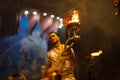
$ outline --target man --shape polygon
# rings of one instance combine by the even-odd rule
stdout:
[[[62,80],[75,80],[75,78],[73,72],[76,64],[76,60],[73,49],[67,45],[61,44],[60,39],[60,38],[57,34],[56,32],[50,32],[49,35],[49,40],[51,43],[53,47],[52,49],[48,51],[46,59],[48,60],[46,60],[47,62],[47,67],[49,68],[53,67],[57,67],[59,70],[59,72],[57,73],[61,74],[62,78]]]

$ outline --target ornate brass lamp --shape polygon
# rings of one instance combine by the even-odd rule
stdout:
[[[65,43],[67,46],[67,43],[71,41],[73,43],[70,45],[72,48],[73,44],[76,44],[74,43],[80,40],[80,36],[76,34],[78,33],[77,32],[81,29],[79,28],[80,26],[80,22],[79,11],[78,10],[74,10],[72,13],[72,15],[68,17],[63,20],[63,23],[66,29],[67,30],[68,38]],[[64,23],[65,23],[66,24],[64,24]]]

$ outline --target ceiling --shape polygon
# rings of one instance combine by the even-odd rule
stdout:
[[[46,12],[51,13],[55,15],[63,17],[64,16],[71,10],[77,8],[80,2],[80,0],[34,0],[36,1],[32,0],[0,0],[0,3],[1,7],[7,7],[18,8],[16,7],[23,8],[37,8],[38,9],[42,12]]]
[[[77,7],[79,3],[77,0],[66,0],[68,1],[64,0],[59,0],[61,1],[55,0],[50,1],[52,0],[48,0],[48,2],[44,1],[43,0],[43,4],[41,4],[41,8],[44,12],[44,10],[47,11],[52,12],[52,13],[60,16],[64,16],[71,10],[77,8]]]

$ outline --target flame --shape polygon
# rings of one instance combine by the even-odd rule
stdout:
[[[80,23],[79,11],[78,10],[74,10],[72,13],[72,16],[70,21],[68,22],[70,23],[75,22]]]
[[[99,52],[95,52],[91,53],[92,58],[93,57],[98,56],[101,54],[102,54],[102,50],[97,51]]]
[[[65,28],[67,26],[70,20],[71,20],[69,16],[65,18],[64,18],[62,22]]]
[[[79,10],[73,10],[71,14],[63,19],[63,24],[65,27],[70,23],[77,22],[75,23],[80,23],[80,21]]]

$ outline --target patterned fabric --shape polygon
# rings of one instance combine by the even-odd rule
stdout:
[[[64,50],[64,45],[62,44],[60,49],[54,48],[51,49],[47,54],[47,61],[46,59],[47,63],[48,68],[49,67],[56,66],[60,68],[62,68],[61,73],[61,74],[63,78],[62,80],[75,80],[73,73],[73,65],[72,67],[73,63],[72,65],[71,60],[68,56],[69,55],[66,56],[62,55],[61,57],[60,54],[63,54]],[[73,53],[75,52],[73,51],[71,47],[70,51]],[[57,62],[57,61],[60,60],[59,62],[59,66]],[[65,59],[65,63],[64,61]]]

